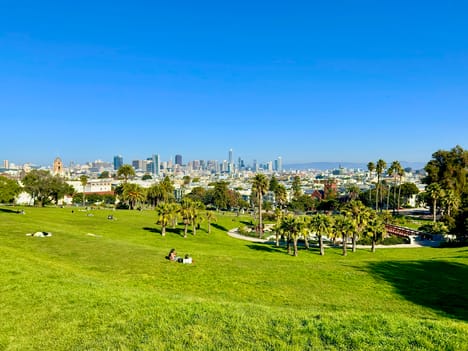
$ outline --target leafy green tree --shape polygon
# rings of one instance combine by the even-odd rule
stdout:
[[[101,179],[105,179],[110,178],[110,174],[109,171],[104,171],[100,174],[99,174],[98,178]]]
[[[131,178],[135,176],[135,172],[134,168],[130,165],[129,164],[125,164],[121,166],[120,167],[117,172],[117,175],[119,178],[123,177],[124,179],[124,183],[127,183],[129,178]]]
[[[16,180],[11,179],[4,176],[0,176],[0,203],[12,203],[14,202],[16,197],[21,193],[21,187]]]
[[[278,179],[274,176],[276,175],[272,175],[269,182],[269,191],[273,191],[271,192],[275,193],[279,185]]]
[[[224,181],[219,181],[214,184],[213,195],[212,193],[213,199],[212,197],[213,204],[218,210],[220,209],[224,209],[228,208],[229,199],[228,198],[228,183]]]
[[[444,192],[452,190],[454,196],[459,198],[455,201],[460,203],[459,209],[455,210],[455,207],[450,208],[450,216],[446,213],[443,218],[451,228],[452,232],[458,235],[459,238],[466,238],[468,235],[468,151],[458,145],[448,151],[444,150],[440,150],[432,154],[432,158],[424,168],[427,174],[423,181],[426,185],[437,183]]]
[[[252,187],[252,192],[256,194],[258,207],[259,211],[259,237],[261,238],[263,235],[262,211],[263,196],[267,191],[269,187],[269,181],[267,177],[263,174],[258,173],[260,174],[256,174],[253,180]]]
[[[185,175],[184,177],[183,175],[183,183],[185,186],[190,184],[191,180],[191,177],[189,175]]]
[[[142,177],[142,179],[143,181],[148,180],[149,180],[153,179],[151,175],[149,173],[145,173]]]
[[[194,187],[191,192],[186,195],[188,197],[195,201],[200,201],[204,203],[205,205],[209,203],[210,202],[205,202],[207,201],[207,197],[206,196],[207,192],[203,187],[199,186],[195,187]]]
[[[399,187],[399,195],[403,200],[401,202],[403,206],[406,205],[409,200],[410,197],[419,193],[419,190],[415,184],[407,182],[408,183],[402,183]]]
[[[86,206],[85,194],[85,190],[86,186],[88,183],[88,177],[85,175],[81,175],[80,178],[80,182],[83,188],[82,197],[82,205],[85,206]]]
[[[373,162],[369,162],[367,165],[367,168],[369,172],[369,178],[373,177],[372,176],[372,174],[375,169],[375,164]],[[369,203],[371,203],[371,192],[369,189]]]
[[[293,198],[297,198],[301,196],[302,194],[301,183],[301,179],[299,176],[295,176],[293,179],[292,186],[293,194]]]
[[[24,191],[31,195],[35,204],[37,202],[40,207],[53,200],[57,200],[57,198],[70,190],[68,185],[60,176],[52,176],[50,172],[45,170],[32,170],[23,177],[22,182]]]

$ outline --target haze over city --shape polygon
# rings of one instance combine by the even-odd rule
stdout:
[[[0,4],[0,112],[2,116],[2,137],[0,141],[0,158],[19,163],[51,164],[57,155],[66,162],[85,162],[97,159],[110,161],[115,154],[122,154],[128,161],[159,154],[164,161],[182,153],[185,159],[226,159],[229,148],[248,162],[273,160],[282,155],[285,164],[318,161],[363,163],[380,159],[427,163],[434,151],[460,145],[466,148],[468,131],[468,89],[466,3],[459,1],[446,3],[434,2],[297,2],[279,3],[242,1],[230,4],[209,1],[180,3],[146,2],[99,2],[81,1],[77,3],[8,1]]]

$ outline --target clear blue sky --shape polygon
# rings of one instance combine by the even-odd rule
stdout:
[[[427,162],[437,149],[449,149],[457,145],[468,147],[468,3],[464,1],[111,1],[42,1],[0,0],[0,111],[1,119],[0,158],[18,163],[29,162],[49,165],[57,155],[66,163],[73,161],[112,160],[113,155],[122,154],[126,163],[159,153],[163,161],[182,153],[184,161],[195,159],[227,159],[231,147],[236,159],[267,161],[281,155],[285,163],[316,161],[366,162],[377,159]]]

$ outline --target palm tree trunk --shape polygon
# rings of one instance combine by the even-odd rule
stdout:
[[[304,236],[304,242],[306,249],[309,249],[309,245],[308,236]]]
[[[297,235],[293,237],[294,254],[294,256],[298,256],[298,252],[297,243],[298,239]]]
[[[342,245],[343,251],[342,255],[345,256],[347,256],[347,236],[343,234],[342,237]]]
[[[397,206],[397,213],[399,213],[400,204],[401,188],[401,178],[400,176],[399,183],[398,199]]]
[[[325,253],[324,250],[323,239],[322,235],[319,235],[319,242],[320,254],[322,257]]]
[[[263,235],[263,231],[262,214],[262,197],[260,194],[259,199],[259,237],[260,239]]]
[[[161,233],[162,236],[165,236],[166,232],[166,226],[162,226]]]
[[[188,237],[187,236],[188,228],[188,223],[184,223],[184,238]]]
[[[356,245],[357,237],[355,233],[353,233],[352,240],[352,251],[353,253],[356,252]]]
[[[291,254],[290,241],[290,237],[288,234],[287,241],[287,250],[288,254]]]
[[[433,208],[433,221],[435,224],[436,220],[436,211],[437,207],[436,205],[437,201],[435,197],[434,199]]]
[[[379,175],[378,177],[378,181],[376,185],[376,205],[375,210],[378,211],[378,198],[380,179]]]
[[[211,222],[208,222],[208,234],[212,233],[211,232]]]
[[[372,243],[371,250],[374,254],[375,253],[375,249],[376,239],[375,234],[372,238]]]

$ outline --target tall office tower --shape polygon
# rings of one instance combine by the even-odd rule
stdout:
[[[182,155],[178,154],[175,157],[175,164],[181,166],[182,166]]]
[[[145,162],[144,160],[133,160],[132,163],[133,168],[136,170],[141,170],[146,169],[144,168]]]
[[[277,159],[277,170],[278,172],[282,172],[283,169],[282,158],[280,155]]]
[[[274,170],[278,172],[282,172],[282,159],[280,155],[274,162]]]
[[[228,165],[227,172],[230,174],[234,173],[233,155],[233,150],[231,149],[229,150],[228,161]]]
[[[272,161],[268,161],[267,166],[267,170],[270,172],[274,171],[273,170],[273,163]]]
[[[229,155],[228,162],[231,163],[233,162],[233,151],[231,148],[229,151]]]
[[[257,160],[253,160],[253,171],[256,172],[258,171],[258,165]]]
[[[3,163],[3,168],[8,169],[9,169],[9,161],[8,160],[4,160]]]
[[[118,156],[114,156],[113,161],[114,166],[114,170],[118,170],[123,164],[123,157],[120,155],[116,155]]]
[[[158,176],[159,176],[160,172],[160,159],[159,154],[154,154],[152,155],[153,167],[153,175]]]

